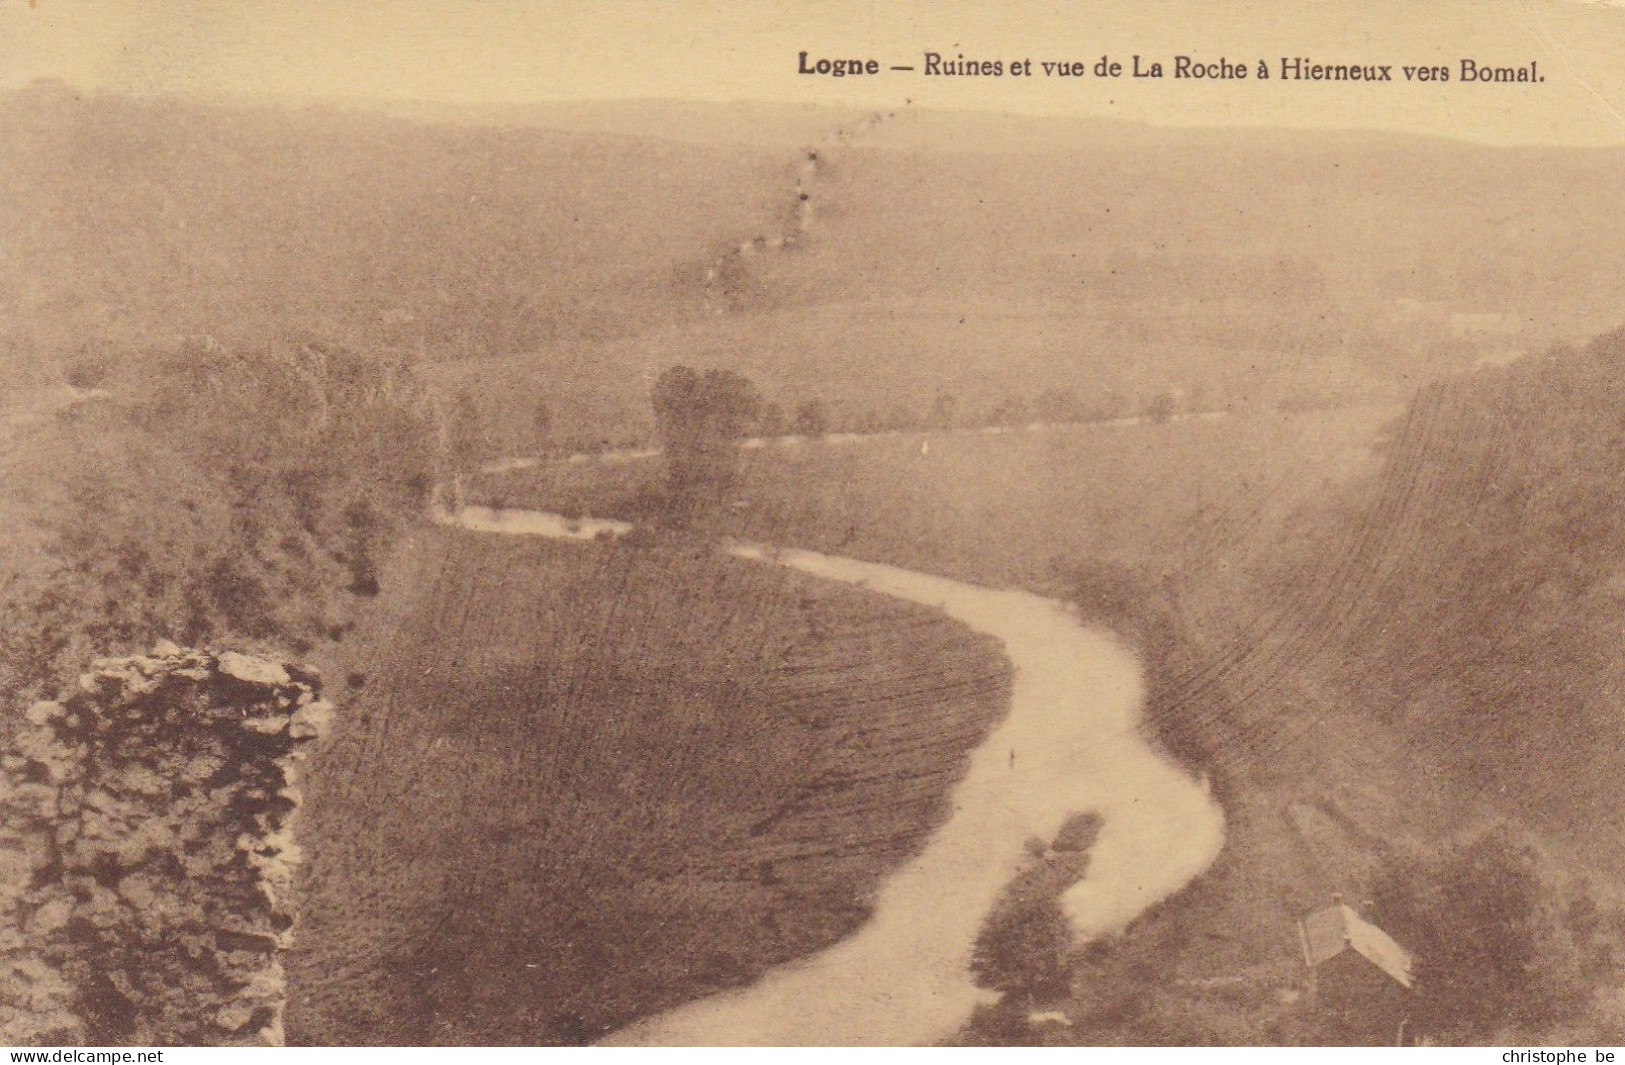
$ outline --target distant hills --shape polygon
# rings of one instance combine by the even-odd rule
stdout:
[[[78,95],[43,82],[0,99],[0,211],[15,221],[0,248],[0,349],[14,369],[97,349],[127,356],[204,336],[232,345],[295,332],[435,364],[450,382],[499,365],[592,423],[627,423],[641,410],[650,361],[739,366],[790,392],[818,388],[836,405],[927,401],[937,378],[975,404],[1048,387],[1193,387],[1237,401],[1404,387],[1432,373],[1592,334],[1609,325],[1625,293],[1625,221],[1614,197],[1625,149],[1510,149],[1396,134],[1266,130],[1174,130],[1111,120],[825,110],[806,106],[645,101],[488,107],[220,104]],[[1489,338],[1454,327],[1468,315],[1514,323]]]

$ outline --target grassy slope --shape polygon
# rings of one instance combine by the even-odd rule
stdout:
[[[474,537],[434,529],[404,550],[370,619],[327,664],[332,684],[361,673],[366,686],[348,696],[339,734],[316,767],[308,835],[314,857],[302,951],[293,963],[292,1035],[303,1042],[574,1042],[663,1006],[747,981],[767,966],[825,946],[858,925],[878,878],[914,850],[937,818],[961,757],[1005,706],[1007,679],[995,645],[932,613],[765,567],[662,549],[610,548]]]
[[[70,446],[64,424],[73,418],[74,391],[59,384],[50,387],[10,388],[0,391],[0,561],[8,574],[19,575],[36,559],[46,533],[43,522],[61,502],[60,466],[63,449]]]

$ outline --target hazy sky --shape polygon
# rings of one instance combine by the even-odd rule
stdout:
[[[1625,143],[1625,4],[1618,0],[1378,0],[1372,3],[1245,0],[1113,0],[1107,3],[959,0],[711,0],[590,0],[20,0],[0,0],[0,86],[9,88],[52,74],[82,88],[141,94],[259,94],[478,102],[655,97],[713,100],[750,99],[1030,112],[1104,114],[1178,125],[1365,126],[1448,134],[1496,143]],[[933,77],[887,72],[877,77],[829,79],[796,74],[797,51],[819,56],[875,57],[882,65],[919,64],[925,49],[977,59],[1050,59],[1095,61],[1105,52],[1127,63],[1133,53],[1166,62],[1180,52],[1204,60],[1268,60],[1275,74],[1284,55],[1331,63],[1389,63],[1448,65],[1454,80],[1444,85],[1175,80]],[[1497,66],[1537,63],[1546,83],[1530,86],[1461,84],[1456,78],[1462,57]]]

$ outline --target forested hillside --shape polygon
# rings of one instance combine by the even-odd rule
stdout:
[[[398,528],[419,518],[435,475],[436,416],[410,367],[307,340],[231,350],[215,345],[192,345],[94,376],[94,387],[69,396],[65,406],[13,435],[0,455],[6,538],[0,600],[0,688],[12,699],[43,690],[94,654],[137,648],[159,638],[192,642],[235,641],[305,653],[318,643],[343,636],[357,601],[378,593],[378,569]]]
[[[1205,881],[1123,943],[1074,957],[1080,1039],[1184,1042],[1323,1041],[1327,1021],[1294,997],[1302,979],[1293,921],[1341,891],[1416,954],[1420,982],[1414,1020],[1447,1044],[1619,1039],[1618,966],[1625,953],[1625,910],[1614,882],[1624,864],[1617,783],[1625,758],[1618,697],[1625,646],[1621,502],[1625,487],[1625,330],[1424,388],[1385,436],[1380,473],[1326,493],[1272,536],[1273,547],[1237,575],[1219,559],[1174,601],[1142,594],[1125,614],[1165,680],[1153,686],[1152,721],[1201,757],[1227,790],[1228,850]],[[1153,994],[1141,968],[1168,952],[1177,958]],[[1123,988],[1145,988],[1145,1002],[1130,1004]],[[993,1017],[975,1038],[1001,1038]]]
[[[1625,867],[1619,836],[1618,771],[1625,763],[1625,739],[1619,700],[1625,665],[1625,331],[1615,331],[1590,343],[1433,385],[1421,391],[1392,437],[1384,476],[1364,497],[1346,503],[1347,530],[1324,541],[1333,553],[1313,555],[1293,571],[1310,588],[1317,570],[1333,579],[1319,612],[1318,634],[1332,640],[1343,658],[1337,679],[1352,699],[1375,715],[1430,733],[1459,752],[1457,768],[1474,775],[1488,793],[1505,795],[1537,822],[1558,828],[1611,871]]]

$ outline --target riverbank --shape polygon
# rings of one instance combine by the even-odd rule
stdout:
[[[1009,715],[977,749],[951,800],[953,814],[917,857],[884,884],[869,922],[835,949],[775,972],[745,991],[697,1002],[618,1032],[615,1041],[659,1045],[926,1044],[951,1034],[988,997],[972,975],[972,956],[994,903],[1018,872],[1029,839],[1052,840],[1070,818],[1090,813],[1098,825],[1086,877],[1067,887],[1061,903],[1072,934],[1085,941],[1122,929],[1141,912],[1177,891],[1213,861],[1223,844],[1223,817],[1204,789],[1144,743],[1139,715],[1145,695],[1136,657],[1107,633],[1081,627],[1071,607],[1027,593],[987,589],[894,567],[808,552],[734,544],[727,553],[754,562],[767,562],[934,608],[1000,642],[1014,673]],[[590,519],[480,508],[469,512],[436,510],[437,522],[470,530],[580,539]],[[632,529],[606,524],[603,536],[621,536]]]
[[[1037,1014],[1026,1001],[1012,997],[980,1010],[953,1040],[963,1045],[1316,1045],[1325,1038],[1305,996],[1307,979],[1295,922],[1339,893],[1364,901],[1365,887],[1398,847],[1447,836],[1467,814],[1445,794],[1442,779],[1417,778],[1416,759],[1427,755],[1404,735],[1317,686],[1314,670],[1305,667],[1300,633],[1265,613],[1259,598],[1156,580],[1152,574],[1105,565],[1075,567],[1064,577],[1082,614],[1111,625],[1143,656],[1148,677],[1145,723],[1149,740],[1204,777],[1226,812],[1226,847],[1210,868],[1178,896],[1148,910],[1128,933],[1062,953],[1058,991]],[[1031,981],[1057,960],[1039,955],[1021,977]]]
[[[832,432],[809,435],[796,433],[773,436],[749,436],[738,441],[739,450],[750,451],[773,448],[788,449],[811,445],[838,446],[900,440],[908,443],[928,445],[933,440],[940,442],[957,437],[1002,436],[1017,433],[1046,433],[1120,429],[1124,427],[1194,421],[1209,421],[1230,417],[1227,409],[1175,413],[1156,418],[1143,415],[1052,422],[1036,421],[1019,424],[996,424],[947,428],[890,429],[867,432]],[[477,471],[483,475],[498,475],[534,469],[548,465],[620,465],[658,458],[663,452],[659,447],[637,446],[574,452],[549,456],[509,456],[484,463]]]
[[[954,816],[933,836],[923,853],[885,883],[870,923],[836,949],[770,975],[745,991],[695,1003],[618,1033],[614,1042],[653,1045],[921,1045],[948,1037],[991,997],[976,984],[971,965],[978,938],[1000,895],[1020,870],[1029,839],[1052,840],[1075,814],[1095,813],[1099,826],[1084,877],[1066,889],[1060,901],[1072,935],[1085,942],[1121,930],[1140,913],[1178,891],[1213,861],[1223,844],[1223,817],[1202,788],[1143,743],[1138,721],[1144,690],[1135,656],[1107,634],[1082,627],[1066,606],[1028,593],[990,590],[892,567],[806,552],[735,548],[734,553],[775,562],[832,580],[859,583],[890,596],[932,605],[974,629],[998,637],[1015,670],[1009,714],[974,754],[969,771],[953,793]]]
[[[1370,438],[1394,414],[1391,408],[1362,407],[1312,415],[1258,413],[1157,425],[1082,426],[1075,431],[876,437],[859,447],[820,444],[743,451],[726,506],[700,520],[703,531],[716,537],[782,544],[907,567],[986,586],[1023,588],[1056,598],[1069,596],[1063,572],[1086,561],[1147,569],[1153,579],[1167,573],[1197,574],[1221,564],[1234,571],[1267,549],[1278,527],[1326,485],[1370,466]],[[640,520],[659,518],[662,466],[653,462],[557,464],[467,480],[466,500],[491,506]]]

